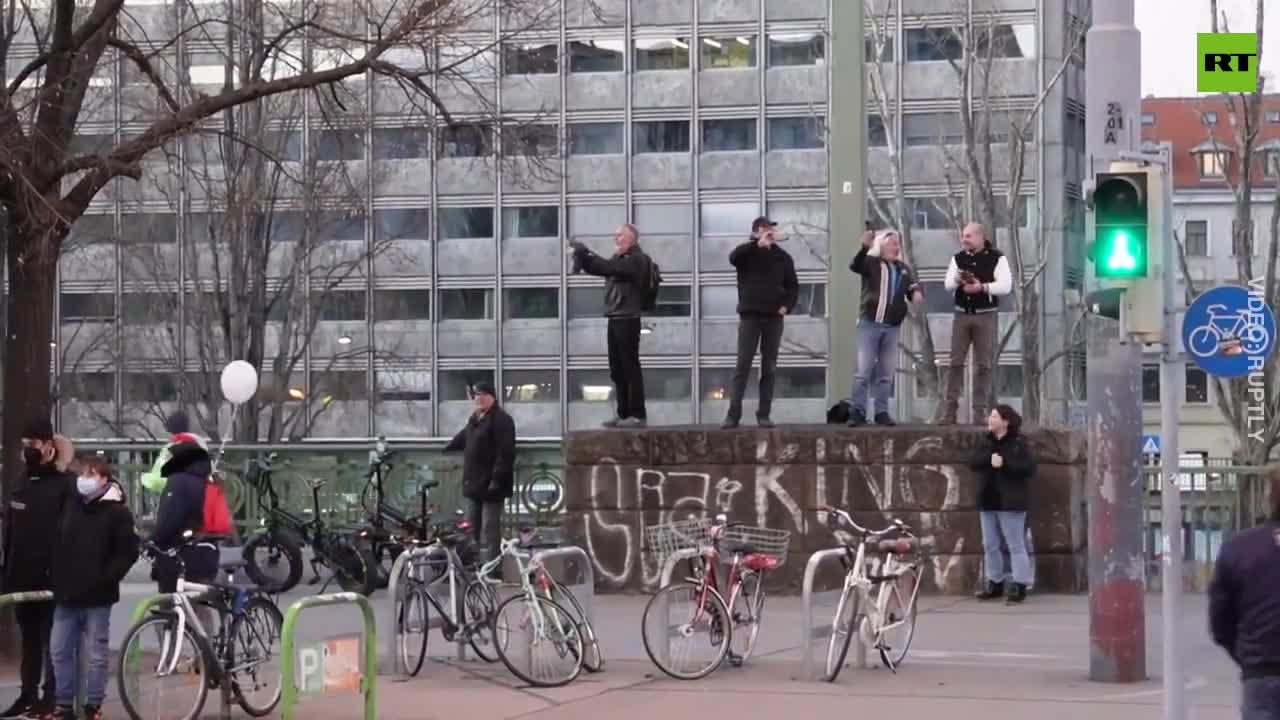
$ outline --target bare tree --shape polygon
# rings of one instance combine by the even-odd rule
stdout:
[[[464,64],[530,27],[546,26],[560,12],[558,0],[503,0],[500,23],[493,20],[494,4],[485,0],[364,0],[338,3],[249,2],[171,5],[145,25],[125,10],[123,0],[96,0],[90,7],[63,0],[41,7],[10,0],[0,24],[0,55],[8,70],[0,108],[0,201],[3,205],[8,286],[4,392],[5,484],[21,481],[16,454],[21,426],[27,417],[49,415],[52,303],[56,285],[58,260],[71,227],[106,188],[143,178],[144,157],[244,105],[282,96],[312,92],[339,98],[338,83],[359,78],[398,88],[421,109],[424,121],[437,129],[461,126],[454,113],[466,113],[466,126],[488,130],[507,124],[492,104],[494,80],[480,81],[465,77]],[[83,152],[73,141],[95,94],[113,91],[121,71],[143,79],[154,102],[144,116],[131,119],[140,127],[100,150]],[[193,77],[202,49],[213,47],[230,59],[221,78]],[[491,30],[503,27],[478,46],[469,30]]]

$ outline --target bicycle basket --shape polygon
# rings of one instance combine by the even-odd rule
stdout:
[[[666,563],[667,559],[680,550],[694,550],[706,546],[710,541],[706,535],[713,521],[708,518],[684,520],[644,527],[644,536],[645,546],[656,558],[660,566]]]
[[[791,531],[751,526],[737,526],[726,528],[721,540],[723,546],[731,548],[735,546],[750,546],[754,553],[769,556],[777,560],[779,564],[785,563],[788,553]]]

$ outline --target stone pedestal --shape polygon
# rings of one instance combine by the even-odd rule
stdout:
[[[798,592],[806,560],[813,551],[837,544],[818,507],[835,504],[849,509],[858,523],[878,530],[897,517],[911,526],[931,551],[923,590],[964,595],[978,587],[983,559],[977,504],[979,482],[968,466],[985,431],[978,428],[927,426],[847,429],[840,426],[792,426],[769,430],[743,429],[728,431],[699,427],[656,428],[642,431],[599,430],[570,433],[565,442],[567,508],[565,540],[581,545],[593,559],[598,591],[644,591],[657,586],[660,560],[643,544],[643,527],[725,511],[732,521],[791,531],[790,556],[771,581],[775,589]],[[1067,430],[1033,430],[1028,434],[1039,466],[1031,485],[1027,543],[1033,552],[1037,592],[1081,592],[1086,584],[1086,526],[1084,438]]]

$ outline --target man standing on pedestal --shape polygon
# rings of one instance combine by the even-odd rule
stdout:
[[[934,423],[947,425],[956,423],[966,360],[971,345],[973,349],[976,370],[972,395],[972,423],[986,425],[986,405],[990,390],[998,328],[999,298],[1012,291],[1012,277],[1006,257],[986,240],[983,226],[972,222],[964,228],[961,238],[961,250],[953,256],[945,276],[944,287],[955,294],[955,312],[952,325],[949,367],[944,396],[938,407]]]
[[[729,262],[737,269],[739,320],[737,354],[730,405],[723,429],[736,429],[740,422],[749,371],[758,347],[761,358],[757,414],[757,426],[764,428],[774,427],[770,417],[776,366],[786,316],[794,307],[798,299],[798,282],[793,260],[787,252],[775,244],[782,237],[776,229],[777,225],[766,217],[760,217],[752,222],[751,237],[730,253]]]

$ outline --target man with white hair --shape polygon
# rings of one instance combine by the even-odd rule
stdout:
[[[1007,258],[986,239],[983,226],[977,223],[970,223],[962,230],[961,249],[952,258],[945,276],[944,287],[954,293],[955,312],[952,325],[949,366],[944,397],[939,404],[934,422],[945,425],[956,424],[965,365],[970,345],[973,349],[976,371],[972,391],[972,422],[981,425],[987,423],[986,405],[990,391],[998,328],[999,298],[1012,291],[1012,278]]]
[[[901,259],[901,241],[897,232],[891,230],[878,233],[868,230],[861,236],[861,247],[851,262],[850,270],[862,277],[861,308],[857,331],[857,364],[850,403],[850,415],[847,426],[854,427],[867,423],[869,394],[873,405],[871,417],[877,425],[890,426],[895,424],[889,412],[889,404],[897,362],[899,330],[908,313],[908,303],[923,303],[923,295],[911,270]]]

